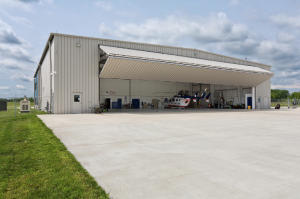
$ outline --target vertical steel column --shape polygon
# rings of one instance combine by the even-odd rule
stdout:
[[[238,86],[238,90],[239,102],[240,106],[242,103],[242,87],[240,86]]]
[[[213,84],[210,84],[211,100],[211,105],[214,106],[214,99],[215,95],[214,97],[215,89],[215,88]]]
[[[129,80],[129,107],[131,110],[131,80]]]
[[[255,91],[255,87],[252,87],[252,109],[256,109],[255,104],[256,106],[256,100]]]

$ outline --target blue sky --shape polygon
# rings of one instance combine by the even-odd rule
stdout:
[[[33,76],[48,37],[51,32],[131,41],[195,48],[225,55],[257,62],[272,65],[272,70],[275,74],[271,81],[272,88],[287,89],[291,92],[300,91],[300,51],[299,47],[300,19],[300,0],[266,0],[262,1],[254,0],[238,0],[194,1],[190,0],[180,1],[175,0],[171,1],[154,0],[150,1],[136,0],[97,1],[85,0],[80,1],[72,0],[57,1],[53,0],[0,0],[0,97],[26,96],[33,96]]]

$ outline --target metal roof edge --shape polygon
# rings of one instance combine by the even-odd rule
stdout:
[[[270,65],[264,64],[256,62],[254,62],[237,58],[228,56],[215,53],[210,52],[197,49],[181,47],[172,46],[162,45],[154,44],[144,43],[128,41],[120,40],[107,39],[101,38],[92,37],[84,36],[73,35],[58,33],[50,33],[50,35],[66,36],[71,37],[75,37],[88,39],[103,40],[107,41],[122,42],[137,44],[148,45],[152,46],[165,47],[181,49],[188,50],[195,50],[200,52],[209,53],[215,55],[222,56],[226,58],[236,59],[237,60],[246,62],[250,63],[264,65],[264,66],[273,67]]]
[[[38,70],[39,69],[41,64],[43,61],[49,47],[49,44],[48,44],[50,40],[50,44],[51,43],[54,37],[54,34],[52,33],[51,32],[44,48],[44,50],[41,57],[36,70],[34,75],[34,79],[36,75]]]

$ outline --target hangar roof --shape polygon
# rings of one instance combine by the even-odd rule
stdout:
[[[98,46],[109,56],[100,74],[100,78],[136,79],[143,80],[168,81],[177,82],[202,83],[242,86],[257,86],[275,75],[272,72],[256,67],[208,60],[158,53],[136,50],[115,47],[100,45]]]

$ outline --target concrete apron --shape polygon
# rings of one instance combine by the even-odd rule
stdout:
[[[43,115],[39,116],[83,166],[109,194],[113,198],[123,199],[184,198],[238,198],[256,198],[267,199],[298,198],[300,194],[300,155],[300,138],[299,123],[300,109],[291,110],[285,109],[273,110],[204,111],[200,110],[164,111],[154,112],[111,112],[103,114]]]

